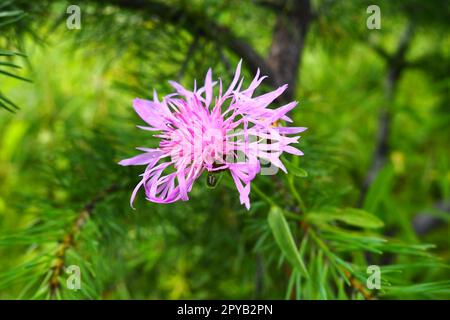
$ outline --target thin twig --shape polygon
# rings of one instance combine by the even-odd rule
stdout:
[[[269,76],[267,83],[274,87],[278,87],[273,70],[268,64],[262,55],[260,55],[256,49],[246,41],[234,33],[231,29],[220,24],[203,13],[194,11],[190,7],[185,5],[175,6],[163,3],[160,1],[134,0],[110,0],[109,3],[126,10],[133,10],[152,19],[156,17],[167,23],[171,23],[185,29],[193,35],[199,35],[213,42],[219,43],[234,52],[237,56],[242,58],[252,73],[256,73],[258,67],[262,74]]]
[[[375,298],[365,287],[357,278],[353,276],[349,270],[342,268],[342,270],[345,275],[351,286],[352,287],[358,291],[366,300],[374,300]]]

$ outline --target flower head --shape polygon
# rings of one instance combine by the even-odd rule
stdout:
[[[287,172],[279,157],[284,152],[303,156],[301,151],[290,145],[298,142],[299,136],[290,137],[286,135],[297,134],[307,129],[303,127],[285,127],[276,125],[281,121],[292,121],[286,114],[296,106],[297,102],[292,102],[273,110],[267,107],[286,90],[287,84],[273,91],[253,98],[253,93],[265,77],[259,77],[259,70],[248,88],[242,89],[243,80],[240,76],[241,62],[239,62],[232,83],[224,93],[221,80],[219,80],[218,96],[213,98],[213,88],[218,83],[212,81],[212,71],[208,70],[203,87],[189,91],[176,82],[169,82],[177,92],[165,96],[160,102],[155,91],[153,101],[135,99],[132,104],[137,113],[149,126],[137,126],[141,129],[158,132],[153,136],[160,139],[159,148],[137,148],[145,153],[120,161],[119,165],[147,165],[145,171],[141,174],[142,178],[131,195],[131,206],[139,188],[144,187],[147,200],[158,203],[169,203],[181,200],[186,201],[195,181],[204,171],[213,172],[229,170],[240,195],[240,201],[248,210],[250,206],[249,194],[251,182],[261,170],[261,164],[267,164]]]

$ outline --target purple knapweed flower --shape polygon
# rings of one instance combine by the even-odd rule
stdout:
[[[160,139],[159,148],[137,148],[145,153],[120,161],[119,165],[143,165],[147,166],[131,196],[131,206],[139,188],[144,187],[147,200],[158,203],[169,203],[181,200],[186,201],[195,181],[205,170],[211,173],[227,170],[229,171],[240,194],[240,201],[248,210],[250,206],[249,194],[251,182],[261,170],[261,164],[266,163],[287,172],[279,157],[284,152],[303,156],[301,151],[289,145],[298,142],[299,136],[293,137],[285,136],[305,131],[305,127],[285,127],[276,125],[282,120],[292,122],[285,114],[295,107],[298,102],[292,102],[276,109],[268,109],[269,105],[286,90],[287,85],[283,85],[276,90],[256,97],[251,96],[265,77],[259,77],[259,70],[248,88],[242,89],[243,78],[240,79],[241,62],[239,62],[232,82],[227,90],[223,92],[221,79],[219,83],[218,96],[213,98],[213,87],[218,83],[212,81],[212,70],[208,70],[203,87],[189,91],[176,82],[170,82],[177,92],[166,96],[160,101],[154,91],[154,100],[150,101],[137,98],[133,102],[134,110],[150,126],[138,128],[150,131],[159,131],[154,136]]]

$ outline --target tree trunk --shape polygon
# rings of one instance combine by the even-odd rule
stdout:
[[[288,84],[289,86],[285,93],[284,98],[287,100],[292,100],[295,92],[301,58],[302,53],[308,29],[312,16],[310,0],[293,0],[287,2],[286,7],[279,12],[273,34],[271,47],[267,63],[271,69],[275,77],[275,83],[278,85]]]

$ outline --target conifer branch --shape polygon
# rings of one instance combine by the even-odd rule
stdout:
[[[349,270],[342,268],[342,270],[347,278],[352,288],[353,288],[357,291],[367,300],[372,300],[376,299],[374,297],[364,286],[357,278],[353,276]]]
[[[201,36],[213,42],[220,42],[220,44],[226,46],[238,56],[244,59],[250,70],[254,73],[260,68],[261,73],[268,76],[267,83],[273,86],[277,86],[275,74],[264,58],[245,40],[237,36],[227,27],[219,24],[202,13],[197,12],[186,6],[180,6],[168,5],[157,1],[135,0],[109,0],[110,3],[124,9],[135,11],[146,14],[149,18],[157,18],[164,22],[174,24],[187,30],[195,37]]]
[[[347,279],[351,287],[358,292],[367,300],[373,300],[374,298],[369,291],[365,289],[364,285],[354,276],[350,270],[341,266],[340,268],[343,273]],[[323,249],[325,253],[330,252],[331,251],[327,244],[319,238],[313,229],[306,222],[302,221],[299,226],[306,232],[310,232],[311,237],[316,241],[317,245]]]
[[[60,278],[64,270],[66,253],[70,249],[75,246],[75,239],[92,214],[97,204],[103,200],[108,195],[121,189],[118,184],[113,184],[102,192],[97,195],[86,204],[78,215],[69,232],[65,235],[61,241],[56,252],[56,257],[52,265],[52,269],[49,284],[50,296],[54,297],[57,291],[60,287]]]
[[[352,273],[352,271],[340,265],[340,269],[347,279],[348,282],[352,288],[358,292],[367,300],[373,300],[374,298],[373,296],[364,286]],[[305,236],[309,233],[320,249],[321,248],[325,253],[329,253],[332,251],[324,241],[320,239],[312,227],[305,221],[303,220],[299,222],[300,229],[303,230]],[[301,206],[300,215],[305,215],[306,209],[302,200],[293,183],[289,184],[290,191],[296,195],[296,199],[299,205]],[[261,190],[259,194],[262,194]]]
[[[373,300],[374,297],[364,286],[352,273],[349,269],[340,266],[340,270],[342,271],[351,287],[358,292],[367,300]],[[318,237],[312,226],[311,226],[305,221],[303,220],[299,222],[300,229],[304,232],[305,237],[308,232],[319,247],[326,253],[330,253],[332,251],[325,242]],[[274,201],[261,190],[253,185],[254,189],[259,196],[271,206],[276,205]],[[305,208],[303,207],[301,211],[301,215],[305,213]],[[291,184],[290,186],[291,190],[296,188]]]

